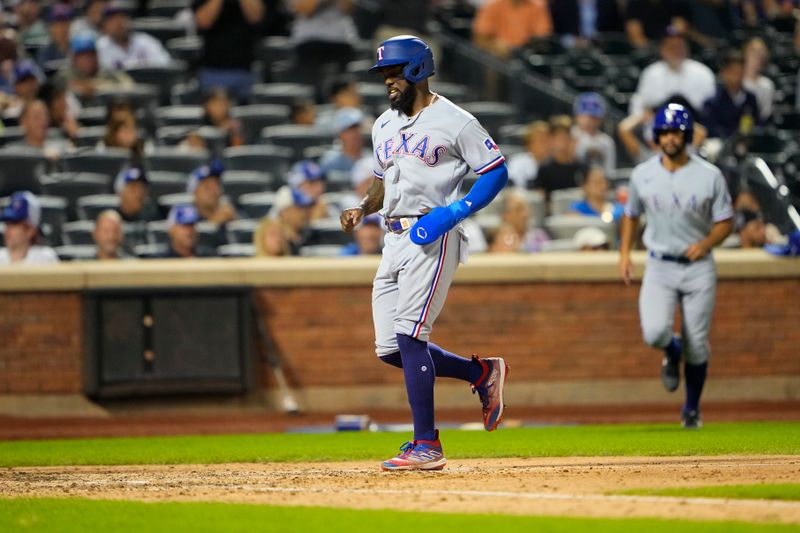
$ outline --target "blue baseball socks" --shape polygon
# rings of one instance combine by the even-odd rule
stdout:
[[[428,343],[403,334],[396,334],[400,350],[409,404],[411,408],[414,428],[414,440],[423,440],[434,441],[436,437],[434,417],[434,385],[436,372],[431,354],[428,349]]]
[[[699,403],[707,373],[708,362],[697,365],[693,365],[685,362],[684,371],[686,390],[686,401],[682,412],[687,413],[691,411],[699,411]]]

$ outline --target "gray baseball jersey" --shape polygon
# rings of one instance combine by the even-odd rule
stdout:
[[[708,337],[714,306],[716,283],[715,266],[710,252],[704,259],[689,263],[682,257],[689,246],[707,237],[714,224],[733,217],[731,201],[723,175],[720,169],[691,154],[688,163],[674,172],[670,172],[663,166],[660,154],[637,166],[631,175],[626,213],[630,218],[645,214],[647,223],[644,235],[644,244],[653,253],[648,259],[639,299],[640,322],[646,344],[659,348],[667,347],[673,335],[673,321],[675,306],[681,304],[683,320],[682,329],[685,360],[692,364],[700,364],[708,360],[710,352]]]
[[[409,217],[412,225],[423,209],[449,205],[458,199],[463,178],[472,170],[480,175],[504,163],[504,158],[490,136],[474,117],[443,97],[436,95],[431,104],[412,117],[391,109],[383,113],[373,125],[373,172],[384,184],[384,203],[381,213],[386,218]],[[433,324],[442,308],[458,264],[466,259],[467,242],[460,225],[430,245],[418,246],[410,240],[408,231],[386,234],[381,263],[373,283],[373,315],[376,338],[376,352],[378,356],[387,355],[398,351],[396,333],[404,334],[427,341]]]

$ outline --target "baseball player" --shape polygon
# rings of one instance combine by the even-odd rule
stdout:
[[[372,303],[377,355],[382,361],[403,369],[414,425],[413,440],[402,445],[400,454],[382,463],[383,470],[441,470],[446,462],[434,420],[434,381],[436,377],[451,377],[469,382],[482,401],[484,426],[487,431],[495,430],[503,417],[503,390],[508,368],[503,358],[465,358],[451,353],[428,341],[432,327],[443,306],[458,264],[466,259],[467,241],[459,222],[489,203],[507,183],[508,174],[504,158],[494,141],[475,118],[445,98],[430,91],[427,78],[434,74],[433,54],[425,42],[413,36],[403,35],[386,40],[377,49],[377,61],[370,71],[382,73],[390,107],[375,122],[372,131],[374,180],[359,206],[342,211],[340,219],[343,230],[349,233],[367,215],[380,211],[387,232],[380,265],[373,283]],[[460,185],[471,168],[480,178],[465,197],[459,201]]]
[[[660,376],[664,387],[671,392],[678,388],[680,380],[679,362],[683,358],[686,395],[680,418],[684,428],[698,428],[702,425],[699,403],[706,376],[709,353],[708,335],[715,302],[716,272],[711,250],[732,232],[734,214],[724,177],[718,168],[687,152],[686,147],[691,143],[694,129],[690,113],[680,104],[668,104],[656,113],[653,128],[653,137],[660,149],[660,153],[637,166],[631,174],[628,199],[622,225],[619,270],[625,283],[629,284],[633,270],[630,255],[633,238],[637,231],[639,215],[645,214],[647,221],[643,239],[649,253],[639,298],[640,319],[645,343],[664,351]],[[681,338],[673,333],[673,317],[676,304],[680,304],[683,321]]]

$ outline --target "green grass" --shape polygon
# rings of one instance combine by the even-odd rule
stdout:
[[[690,497],[727,498],[740,499],[760,499],[773,500],[800,501],[800,483],[788,483],[784,484],[759,484],[712,486],[684,488],[640,489],[621,491],[616,494],[648,495],[663,496]]]
[[[726,522],[700,522],[641,519],[601,519],[491,515],[467,515],[336,509],[312,507],[278,507],[258,505],[211,503],[153,503],[76,499],[0,499],[0,531],[84,532],[88,530],[105,532],[128,531],[189,531],[196,533],[208,531],[285,532],[378,531],[382,533],[419,531],[469,531],[489,526],[495,531],[510,532],[573,532],[610,533],[614,532],[683,533],[741,533],[798,531],[796,526]]]
[[[325,434],[279,434],[51,440],[0,442],[0,467],[50,465],[184,464],[195,463],[318,461],[379,460],[394,452],[409,434],[365,433]],[[777,454],[800,455],[800,422],[711,423],[699,431],[685,431],[676,424],[581,426],[505,429],[495,432],[446,431],[441,435],[448,459],[502,457],[609,456],[657,456],[747,454]]]

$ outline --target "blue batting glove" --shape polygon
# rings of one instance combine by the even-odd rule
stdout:
[[[432,243],[449,231],[468,215],[468,206],[463,205],[463,200],[449,205],[446,207],[436,207],[419,219],[411,229],[410,238],[415,244],[424,245]]]

